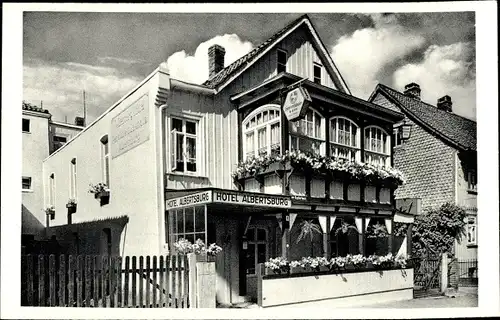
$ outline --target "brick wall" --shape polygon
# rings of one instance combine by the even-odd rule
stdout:
[[[410,120],[406,119],[412,126],[410,139],[406,141],[403,145],[395,147],[393,155],[394,159],[393,166],[403,172],[406,177],[406,184],[398,188],[395,193],[395,198],[418,197],[422,198],[422,210],[431,207],[437,207],[447,202],[454,202],[455,198],[454,183],[454,166],[455,149],[447,145],[437,138]],[[387,100],[384,96],[379,93],[373,100],[373,102],[396,111],[401,111],[398,107]]]

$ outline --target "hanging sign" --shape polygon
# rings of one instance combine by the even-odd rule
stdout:
[[[213,198],[213,202],[218,203],[237,204],[242,205],[261,206],[268,207],[287,208],[291,207],[291,202],[289,198],[285,196],[271,195],[257,194],[237,192],[228,191],[224,191],[214,190]]]
[[[185,207],[208,203],[212,202],[212,191],[205,191],[198,193],[184,196],[176,198],[166,200],[166,210],[168,210]]]
[[[413,215],[417,215],[421,214],[421,204],[422,200],[419,198],[405,198],[401,199],[396,199],[396,210],[400,213]]]
[[[307,90],[302,87],[298,87],[288,92],[285,99],[283,106],[283,111],[288,120],[291,121],[298,120],[304,116],[307,111],[309,105],[311,104],[312,100]]]

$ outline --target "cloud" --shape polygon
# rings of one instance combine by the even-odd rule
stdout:
[[[53,115],[54,120],[61,121],[68,117],[68,121],[72,121],[74,117],[83,115],[83,90],[86,90],[86,101],[88,122],[92,121],[113,104],[122,96],[140,82],[140,79],[123,74],[117,69],[108,67],[94,66],[72,62],[53,64],[41,61],[33,60],[23,66],[23,100],[39,105],[43,100],[43,107],[49,110]]]
[[[332,57],[346,80],[350,88],[353,95],[363,98],[367,98],[379,81],[377,77],[386,67],[399,59],[403,58],[422,46],[426,40],[423,37],[408,30],[397,23],[397,19],[394,15],[378,14],[369,14],[375,26],[357,30],[351,34],[342,36],[331,49]]]
[[[425,52],[423,60],[419,63],[407,64],[398,69],[393,76],[393,81],[396,88],[402,89],[406,83],[414,82],[419,83],[422,91],[421,94],[422,100],[434,105],[439,98],[447,94],[452,97],[453,105],[453,112],[472,119],[476,119],[476,89],[474,55],[474,48],[472,43],[468,42],[459,42],[453,44],[441,46],[431,45]]]
[[[253,49],[253,44],[247,41],[242,41],[237,34],[226,34],[217,36],[199,44],[195,51],[194,55],[187,54],[184,50],[176,52],[169,56],[166,62],[171,76],[176,79],[199,84],[208,79],[208,48],[215,44],[220,45],[226,49],[225,58],[225,66],[230,64]]]

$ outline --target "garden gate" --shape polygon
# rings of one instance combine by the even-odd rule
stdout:
[[[422,256],[418,257],[414,257],[410,258],[410,262],[414,269],[414,298],[425,296],[435,295],[439,295],[440,291],[441,279],[441,260],[440,256]]]

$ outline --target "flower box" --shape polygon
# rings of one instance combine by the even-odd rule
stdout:
[[[377,201],[377,194],[376,196],[377,191],[377,187],[372,185],[367,185],[365,186],[364,195],[365,199],[364,197],[365,202],[376,203]]]
[[[106,191],[102,191],[95,194],[95,198],[100,200],[100,204],[101,206],[105,205],[109,203],[110,193],[110,191],[108,190]]]
[[[76,212],[77,208],[77,204],[75,203],[69,203],[65,205],[68,210],[68,214],[69,212],[71,214]]]

